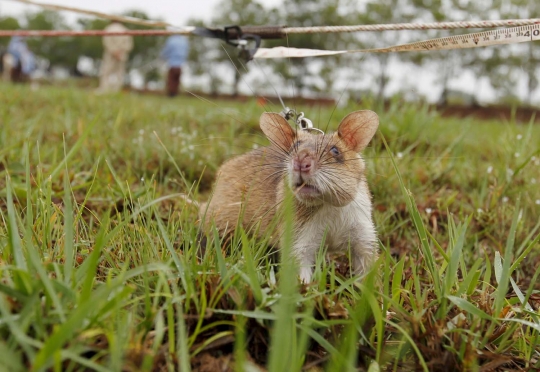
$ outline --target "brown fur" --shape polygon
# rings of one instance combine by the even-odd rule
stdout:
[[[281,180],[275,173],[275,169],[270,166],[264,166],[270,162],[267,148],[254,150],[231,159],[223,164],[219,169],[212,198],[209,203],[200,205],[200,218],[204,219],[205,215],[213,217],[205,219],[209,228],[212,220],[222,236],[234,231],[239,220],[243,221],[242,225],[245,230],[251,230],[258,227],[261,232],[267,229],[275,215],[278,206],[276,191]],[[244,218],[240,219],[241,211]]]

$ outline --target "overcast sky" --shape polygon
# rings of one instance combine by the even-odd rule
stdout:
[[[186,25],[187,20],[191,18],[200,18],[209,20],[214,12],[214,8],[219,2],[219,0],[197,0],[193,1],[183,0],[111,0],[94,0],[85,2],[72,0],[49,0],[45,2],[61,5],[76,7],[108,13],[119,13],[128,10],[136,9],[144,11],[152,18],[161,18],[174,25],[182,26]],[[28,10],[37,11],[40,7],[4,0],[0,0],[0,14],[7,14],[18,15]],[[70,12],[64,12],[67,18],[71,20],[75,19],[80,16]],[[270,2],[275,4],[275,0]]]

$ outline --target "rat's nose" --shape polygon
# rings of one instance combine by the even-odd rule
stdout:
[[[313,160],[310,156],[305,156],[301,159],[295,158],[293,160],[293,170],[296,171],[303,173],[308,173],[312,170],[314,161]]]

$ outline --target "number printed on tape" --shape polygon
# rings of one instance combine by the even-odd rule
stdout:
[[[417,51],[446,50],[482,47],[496,45],[520,43],[540,40],[540,24],[538,24],[475,33],[445,37],[383,48],[352,50],[322,50],[298,48],[277,47],[273,48],[259,48],[253,58],[292,58],[309,57],[350,53],[383,53],[394,52]]]

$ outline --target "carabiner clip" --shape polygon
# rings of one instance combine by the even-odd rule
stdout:
[[[244,34],[241,29],[237,24],[233,26],[228,26],[224,28],[224,40],[229,44],[235,46],[240,49],[239,54],[239,58],[243,59],[247,62],[253,59],[254,56],[261,44],[261,38],[259,35],[249,34]],[[230,31],[232,30],[236,31],[236,38],[232,38]],[[251,41],[255,45],[251,48],[246,48]]]

